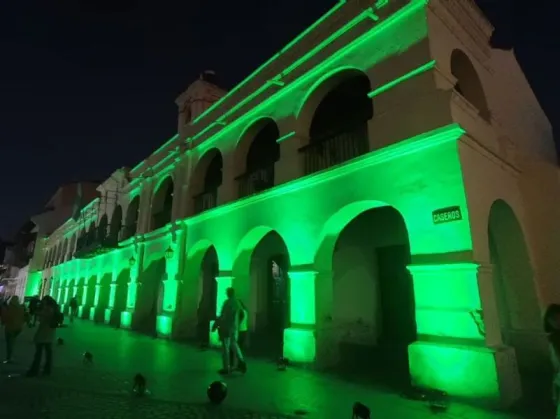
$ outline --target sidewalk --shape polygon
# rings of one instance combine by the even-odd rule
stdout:
[[[206,388],[211,381],[223,379],[215,372],[220,368],[219,354],[213,351],[201,352],[194,348],[176,343],[147,337],[123,330],[94,325],[88,321],[79,321],[67,328],[59,329],[59,335],[66,343],[55,348],[55,367],[51,378],[7,378],[10,373],[24,373],[33,352],[31,341],[33,330],[26,330],[18,342],[18,363],[3,367],[0,376],[0,414],[16,414],[20,417],[57,419],[79,416],[85,418],[192,418],[209,417],[232,418],[281,418],[298,417],[330,419],[350,418],[353,403],[359,401],[371,407],[373,418],[418,419],[434,416],[425,404],[402,399],[398,396],[303,369],[290,368],[285,372],[278,372],[274,364],[258,360],[249,360],[249,370],[246,375],[226,378],[229,390],[227,398],[220,408],[209,408],[206,396]],[[447,412],[437,415],[443,419],[513,419],[519,416],[487,411],[464,405],[452,403]],[[149,397],[143,399],[131,396],[132,378],[137,373],[142,373],[148,380]],[[94,366],[87,366],[82,363],[84,351],[90,351],[94,357]]]

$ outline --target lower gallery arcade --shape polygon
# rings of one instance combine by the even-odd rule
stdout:
[[[321,172],[165,226],[148,234],[126,240],[117,250],[89,259],[74,259],[42,273],[46,288],[66,308],[73,295],[79,300],[81,317],[147,334],[176,339],[210,339],[210,344],[218,344],[216,335],[208,332],[230,285],[249,309],[250,350],[275,358],[281,355],[296,363],[313,363],[321,367],[369,368],[376,378],[399,385],[410,383],[444,390],[454,395],[506,404],[518,399],[527,372],[546,360],[546,348],[535,344],[534,336],[540,325],[540,312],[529,255],[516,209],[504,199],[469,201],[457,144],[463,132],[456,126],[445,131],[419,137],[385,151],[381,150],[325,172]],[[486,214],[485,219],[471,219],[469,213]],[[473,212],[473,204],[486,206]],[[450,216],[440,216],[450,207]]]

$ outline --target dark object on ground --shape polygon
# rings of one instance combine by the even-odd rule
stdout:
[[[83,354],[83,363],[86,364],[93,364],[93,356],[91,352],[87,351]]]
[[[370,419],[371,415],[370,409],[366,406],[363,404],[359,402],[355,402],[353,406],[352,415],[352,419]]]
[[[286,358],[282,357],[281,356],[277,362],[277,367],[278,371],[286,371],[287,368],[289,364],[289,360]]]
[[[207,390],[207,395],[210,402],[217,405],[222,403],[225,399],[227,395],[227,384],[223,382],[219,381],[213,381],[209,386]]]
[[[133,385],[133,392],[138,395],[142,396],[146,394],[147,385],[147,381],[145,377],[141,374],[139,373],[134,376]]]
[[[64,340],[62,338],[58,338],[57,341],[57,345],[61,346],[64,345]]]

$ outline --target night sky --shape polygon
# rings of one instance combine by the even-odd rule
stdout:
[[[335,0],[229,1],[190,0],[156,2],[152,0],[18,0],[0,2],[0,158],[3,179],[0,212],[0,237],[9,238],[27,218],[41,209],[60,184],[78,180],[103,180],[116,168],[135,165],[175,133],[177,125],[177,110],[174,100],[205,69],[215,70],[225,87],[232,87],[335,4]],[[552,83],[556,62],[549,55],[560,56],[555,17],[559,14],[537,5],[539,1],[524,2],[517,8],[511,6],[512,0],[477,0],[497,28],[494,41],[502,45],[513,43],[518,57],[553,125],[558,126],[560,114],[553,98],[560,96],[559,83]]]

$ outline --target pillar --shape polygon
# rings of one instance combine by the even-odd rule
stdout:
[[[89,319],[93,321],[98,321],[98,315],[95,314],[98,312],[99,301],[101,288],[100,280],[101,281],[103,277],[103,273],[98,273],[96,277],[95,290],[94,301],[93,305],[90,309]]]
[[[170,338],[173,332],[173,322],[177,306],[177,298],[179,287],[179,280],[178,276],[180,256],[178,251],[174,250],[173,255],[166,260],[166,271],[165,278],[163,281],[163,295],[161,311],[158,314],[156,322],[156,332],[159,337]]]
[[[450,395],[477,400],[494,405],[509,406],[521,396],[519,378],[514,349],[502,345],[493,286],[491,267],[473,263],[410,265],[408,268],[413,277],[418,340],[409,346],[409,361],[411,377],[414,385],[446,391]]]
[[[284,330],[284,357],[294,362],[309,363],[316,361],[317,346],[315,337],[316,321],[316,288],[317,272],[309,270],[293,270],[287,273],[289,278],[290,312],[290,327]]]
[[[62,299],[61,301],[63,294],[63,288],[61,285],[60,280],[58,280],[56,295],[56,300],[59,305],[62,305]]]
[[[118,275],[119,274],[113,270],[111,284],[108,286],[110,287],[109,294],[108,306],[105,310],[104,317],[104,324],[110,324],[113,316],[114,307],[116,291],[117,283],[116,283]]]
[[[89,314],[89,308],[86,307],[88,295],[88,283],[89,279],[84,278],[82,297],[81,301],[78,301],[79,306],[78,310],[78,314],[79,318],[88,318]]]
[[[216,277],[217,285],[217,292],[216,315],[217,318],[221,313],[221,310],[223,305],[226,300],[226,290],[231,287],[232,287],[234,278],[229,272],[225,273],[220,272],[220,275]],[[215,322],[211,320],[210,325],[210,345],[214,347],[218,347],[222,345],[221,344],[217,332],[211,332]]]
[[[138,259],[141,257],[139,252],[139,254],[132,257],[136,259],[135,264],[131,264],[130,269],[130,277],[127,288],[127,297],[126,310],[121,312],[120,323],[120,327],[127,329],[130,329],[132,326],[132,318],[136,304],[138,287],[138,280],[140,273],[140,268],[142,261]]]
[[[69,301],[69,296],[70,288],[68,282],[65,282],[64,290],[64,294],[63,305],[67,305]]]

